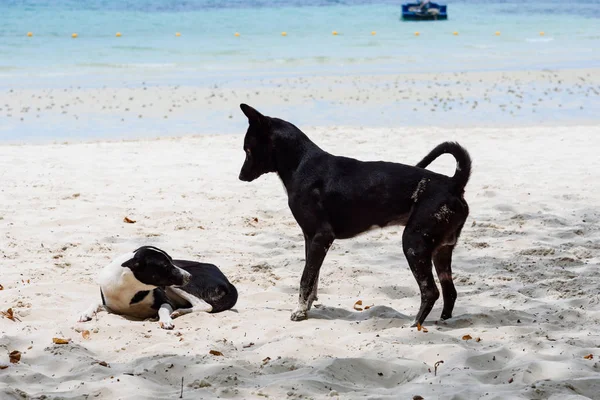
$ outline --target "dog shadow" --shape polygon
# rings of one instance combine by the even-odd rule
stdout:
[[[366,310],[360,311],[350,310],[342,308],[322,305],[316,305],[308,312],[308,317],[312,319],[330,320],[363,321],[379,318],[386,319],[395,319],[404,320],[408,322],[412,321],[410,317],[397,311],[390,307],[380,305],[372,307]]]

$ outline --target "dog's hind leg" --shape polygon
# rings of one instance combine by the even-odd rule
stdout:
[[[439,297],[439,291],[435,283],[432,271],[432,249],[431,240],[426,240],[424,233],[418,229],[413,228],[409,222],[404,231],[403,236],[403,250],[412,272],[419,286],[421,297],[421,301],[420,308],[415,319],[413,326],[422,325],[428,315]]]
[[[452,317],[452,313],[457,296],[457,292],[453,283],[451,264],[454,245],[443,245],[435,250],[433,254],[433,260],[442,290],[444,304],[441,316],[442,320],[448,319]]]
[[[291,313],[291,320],[296,321],[307,319],[307,312],[311,307],[317,293],[317,283],[321,266],[326,255],[335,237],[331,229],[327,224],[327,228],[320,229],[316,234],[307,236],[306,243],[306,256],[305,267],[301,279],[298,308]]]
[[[85,322],[90,321],[95,314],[98,314],[96,313],[105,309],[104,305],[100,302],[94,302],[87,308],[79,317],[78,322]]]
[[[213,309],[212,305],[197,297],[179,288],[173,287],[168,287],[166,291],[174,293],[188,302],[193,306],[190,308],[180,308],[175,310],[170,314],[171,318],[175,318],[180,316],[186,314],[197,312],[205,312],[210,313]]]

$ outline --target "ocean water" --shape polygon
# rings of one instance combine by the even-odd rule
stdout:
[[[142,118],[127,112],[127,96],[105,106],[88,97],[89,112],[72,113],[68,100],[55,104],[49,92],[26,101],[14,100],[11,90],[42,89],[66,91],[93,88],[123,88],[149,86],[224,88],[231,92],[239,88],[264,89],[263,78],[356,75],[482,71],[508,71],[600,68],[600,0],[582,1],[448,0],[448,21],[420,22],[401,21],[401,1],[307,0],[0,0],[0,90],[6,100],[0,106],[0,141],[67,140],[160,136],[210,132],[244,132],[247,121],[240,114],[236,98],[221,109],[203,107],[210,101],[203,99],[190,112],[174,115],[169,108],[147,112]],[[436,112],[437,100],[391,99],[386,103],[324,99],[286,103],[284,87],[281,101],[271,102],[265,112],[305,125],[338,126],[462,126],[597,123],[600,119],[600,88],[589,84],[557,89],[552,82],[524,85],[516,98],[509,83],[499,83],[492,95],[494,102],[487,103],[477,94],[456,97]],[[260,99],[248,98],[248,102],[261,108]],[[475,102],[488,106],[474,108]]]
[[[61,77],[69,76],[70,82],[90,86],[110,83],[111,79],[135,78],[142,72],[153,75],[165,83],[180,83],[184,76],[187,84],[203,84],[222,77],[233,79],[249,76],[271,76],[279,74],[330,74],[423,72],[600,67],[600,0],[577,2],[554,0],[513,1],[465,0],[448,1],[449,20],[434,22],[401,22],[399,1],[311,0],[190,0],[184,1],[162,0],[45,0],[14,1],[0,0],[0,87],[61,85]]]

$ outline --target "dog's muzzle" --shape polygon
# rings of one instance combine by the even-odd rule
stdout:
[[[191,280],[192,275],[186,271],[185,270],[183,277],[184,285],[188,284]]]

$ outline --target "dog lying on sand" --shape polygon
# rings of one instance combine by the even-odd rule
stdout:
[[[79,318],[79,323],[91,320],[94,314],[103,309],[110,312],[142,319],[158,317],[160,326],[164,329],[174,329],[173,318],[189,313],[200,312],[216,313],[230,309],[236,304],[238,296],[237,290],[215,265],[185,260],[174,260],[164,251],[152,246],[143,246],[133,252],[118,257],[104,268],[99,277],[101,301],[94,302]]]

